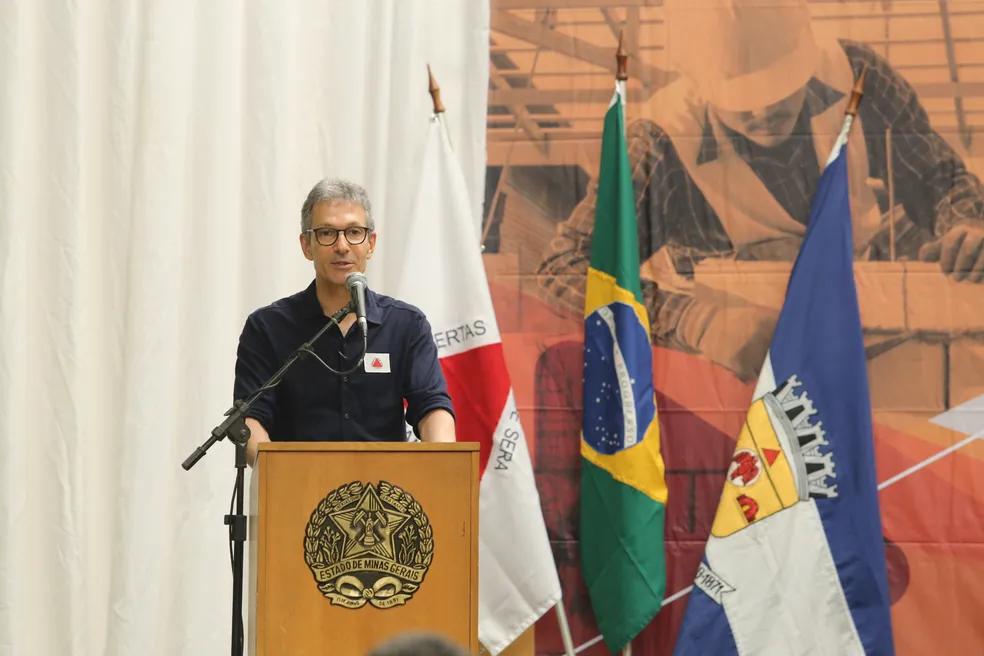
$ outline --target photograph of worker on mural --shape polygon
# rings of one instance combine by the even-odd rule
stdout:
[[[637,197],[642,272],[651,282],[646,292],[656,343],[702,354],[746,380],[757,375],[778,312],[752,303],[740,308],[693,293],[694,270],[707,258],[762,261],[792,261],[805,234],[811,199],[825,159],[835,139],[855,76],[866,70],[864,102],[849,146],[855,253],[862,260],[890,260],[890,222],[894,222],[894,258],[939,261],[941,271],[957,281],[984,281],[984,186],[933,127],[912,86],[869,46],[845,39],[820,41],[813,35],[806,3],[694,3],[674,1],[665,3],[669,63],[682,75],[651,97],[628,128],[630,155]],[[595,208],[594,184],[569,218],[563,222],[540,267],[541,281],[549,296],[579,312],[583,305],[583,281],[578,275],[586,270]],[[892,171],[897,207],[888,207],[888,194],[876,195],[887,186]]]
[[[879,477],[888,478],[963,437],[929,420],[984,393],[984,184],[975,122],[984,111],[984,11],[967,2],[810,2],[799,0],[668,0],[664,2],[580,3],[576,9],[557,8],[557,2],[493,1],[485,259],[494,291],[516,319],[503,330],[507,356],[526,379],[517,383],[518,404],[531,415],[538,482],[574,628],[586,640],[596,635],[577,566],[577,492],[583,349],[579,329],[595,218],[598,137],[615,63],[612,55],[621,33],[630,55],[626,132],[637,210],[640,274],[652,332],[654,375],[670,495],[667,511],[667,595],[692,583],[743,417],[778,318],[791,268],[805,234],[816,185],[841,126],[852,85],[864,73],[863,98],[847,148],[856,276],[870,381]],[[925,496],[980,521],[982,494],[969,481],[984,468],[980,446],[959,451],[948,467],[926,469],[880,495],[896,634],[925,633],[939,610],[925,608],[937,578],[962,562],[966,581],[984,582],[983,531],[940,526]],[[669,604],[635,643],[645,653],[670,653],[686,601]],[[963,604],[947,604],[947,613],[963,616],[974,603],[971,587],[960,587]],[[539,644],[553,644],[553,629],[543,623]],[[961,624],[952,637],[980,630]]]

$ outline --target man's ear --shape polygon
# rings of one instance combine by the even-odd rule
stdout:
[[[301,233],[299,236],[299,240],[302,251],[306,259],[313,262],[314,256],[310,237],[310,233]]]

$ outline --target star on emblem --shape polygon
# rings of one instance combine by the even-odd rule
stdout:
[[[344,559],[368,554],[394,560],[393,535],[409,520],[409,515],[385,507],[373,486],[367,485],[357,505],[349,509],[330,513],[332,520],[346,534],[346,542],[343,552]]]

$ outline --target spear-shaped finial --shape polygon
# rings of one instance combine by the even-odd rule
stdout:
[[[867,65],[865,65],[856,79],[846,108],[840,132],[835,141],[832,149],[825,166],[829,166],[836,158],[848,140],[851,129],[856,117],[859,105],[863,95],[863,87],[867,69]]]
[[[428,89],[432,99],[434,113],[439,114],[445,111],[440,95],[440,89],[428,63],[427,67],[428,75]]]
[[[618,47],[616,53],[617,70],[616,73],[616,80],[620,81],[624,81],[628,79],[627,68],[627,54],[624,48],[623,40],[624,38],[624,30],[620,30],[619,36]]]
[[[864,64],[858,76],[855,81],[845,113],[847,115],[856,116],[861,99],[863,95],[863,88],[868,65]]]

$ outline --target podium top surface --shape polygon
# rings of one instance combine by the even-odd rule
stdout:
[[[278,442],[260,442],[257,449],[261,452],[325,452],[348,451],[400,452],[479,452],[479,442],[337,442],[315,441],[280,441]]]

